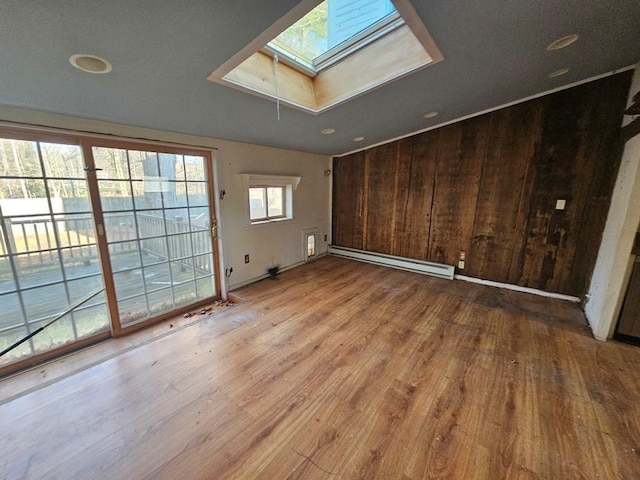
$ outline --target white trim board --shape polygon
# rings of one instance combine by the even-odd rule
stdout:
[[[456,274],[453,279],[490,286],[511,290],[532,294],[540,296],[564,300],[576,303],[580,303],[581,299],[577,297],[562,294],[547,292],[542,290],[510,284],[486,280]]]

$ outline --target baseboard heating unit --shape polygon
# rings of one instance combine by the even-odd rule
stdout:
[[[451,280],[454,278],[454,267],[447,265],[424,261],[384,254],[337,246],[330,245],[328,252],[331,255],[347,258],[373,264],[391,267],[412,272],[430,275]]]

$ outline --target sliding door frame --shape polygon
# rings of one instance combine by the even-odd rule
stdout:
[[[207,197],[209,204],[210,237],[212,249],[215,287],[215,296],[201,300],[126,326],[120,325],[115,287],[110,262],[103,262],[108,268],[104,271],[106,296],[110,314],[113,337],[121,336],[167,319],[210,303],[212,299],[221,298],[219,248],[217,238],[216,199],[214,193],[214,179],[213,158],[211,149],[203,149],[185,146],[178,147],[150,142],[105,139],[93,137],[80,140],[88,169],[87,174],[90,186],[91,198],[100,253],[106,259],[110,259],[104,226],[104,218],[99,195],[97,175],[93,153],[93,147],[156,151],[171,154],[202,156],[204,160],[205,177],[207,185]]]
[[[0,122],[0,137],[29,141],[59,143],[79,146],[83,155],[94,229],[105,291],[105,299],[110,321],[110,331],[101,332],[31,356],[0,367],[0,377],[29,367],[80,349],[112,337],[119,337],[202,307],[221,297],[220,244],[217,233],[219,222],[215,213],[219,211],[215,191],[214,152],[216,148],[184,145],[155,141],[71,131],[45,127],[21,126]],[[115,285],[104,224],[104,217],[98,187],[98,181],[92,147],[99,147],[149,151],[180,155],[190,155],[203,157],[204,170],[209,208],[210,236],[214,275],[214,295],[123,327],[119,318]]]

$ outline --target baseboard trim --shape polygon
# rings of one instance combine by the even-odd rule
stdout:
[[[578,297],[555,293],[554,293],[528,287],[524,287],[511,284],[480,279],[457,274],[454,275],[454,279],[490,286],[532,294],[540,296],[558,299],[578,303],[582,301]]]

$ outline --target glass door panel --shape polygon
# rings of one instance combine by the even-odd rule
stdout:
[[[78,145],[30,141],[11,138],[0,138],[0,313],[0,351],[4,349],[49,321],[73,304],[102,287],[102,278],[81,149]],[[109,330],[110,324],[103,293],[91,300],[0,359],[0,366]]]
[[[204,157],[149,151],[100,147],[93,147],[93,154],[104,219],[105,232],[113,273],[120,324],[125,326],[169,312],[177,307],[216,295],[207,176]]]

